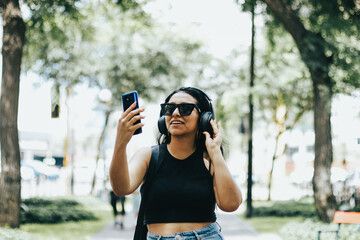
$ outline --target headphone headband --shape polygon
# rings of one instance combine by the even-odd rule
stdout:
[[[191,95],[193,95],[189,92],[192,90],[196,91],[196,92],[200,93],[200,95],[204,96],[204,97],[207,101],[210,108],[211,113],[215,116],[215,112],[213,107],[211,98],[203,91],[200,89],[192,87],[188,87],[184,88],[180,88],[179,91],[183,91]],[[206,112],[205,110],[204,112]]]

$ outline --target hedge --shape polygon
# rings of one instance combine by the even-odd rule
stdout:
[[[288,217],[299,216],[307,218],[316,217],[316,211],[313,202],[300,201],[290,200],[288,201],[283,201],[261,202],[257,202],[254,204],[253,215],[255,217],[278,216],[279,217]]]
[[[58,199],[52,200],[50,199],[32,198],[23,201],[21,211],[21,223],[56,223],[72,221],[91,220],[95,220],[97,219],[94,214],[81,208],[81,204],[73,200],[62,199]]]

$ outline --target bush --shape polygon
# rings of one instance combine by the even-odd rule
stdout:
[[[73,200],[61,199],[52,200],[48,199],[32,198],[23,201],[23,206],[21,210],[21,223],[56,223],[72,221],[91,220],[95,220],[97,219],[94,214],[83,209],[79,203]]]
[[[280,231],[280,235],[283,239],[290,240],[300,240],[317,239],[319,230],[334,229],[338,228],[336,224],[328,224],[322,223],[318,221],[312,220],[306,220],[300,223],[298,222],[292,222],[285,225]],[[339,240],[360,240],[360,236],[358,226],[354,224],[342,224],[340,231],[340,235]],[[335,239],[335,232],[332,233],[322,233],[321,236],[322,239]]]
[[[256,217],[276,216],[281,217],[289,217],[298,216],[307,218],[316,216],[316,211],[313,202],[299,201],[291,200],[289,201],[283,201],[261,202],[256,202],[254,205],[253,216]]]
[[[26,206],[37,207],[44,207],[52,205],[55,205],[59,207],[73,207],[81,205],[77,201],[68,199],[56,199],[50,200],[52,199],[46,199],[35,197],[33,198],[31,198],[23,200],[22,203],[26,205]]]

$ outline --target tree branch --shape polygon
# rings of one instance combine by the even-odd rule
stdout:
[[[302,40],[307,33],[307,31],[298,16],[293,12],[288,4],[283,0],[263,0],[271,10],[274,13],[275,17],[279,19],[283,24],[285,28],[293,37],[297,45]]]

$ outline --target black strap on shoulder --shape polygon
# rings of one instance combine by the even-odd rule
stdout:
[[[211,175],[211,164],[212,160],[210,158],[209,161],[209,171]]]
[[[146,175],[145,182],[146,183],[147,183],[151,182],[157,171],[162,162],[163,158],[162,156],[163,150],[162,152],[163,145],[157,145],[152,147],[152,153],[151,158],[149,164],[149,168]]]
[[[152,152],[148,170],[146,174],[145,181],[143,185],[142,185],[140,189],[141,195],[141,201],[137,220],[137,224],[135,230],[134,236],[133,240],[146,240],[147,232],[147,227],[145,223],[144,225],[144,213],[146,206],[145,206],[148,193],[148,187],[153,179],[163,160],[163,153],[164,153],[163,149],[165,145],[158,145],[152,147]]]

